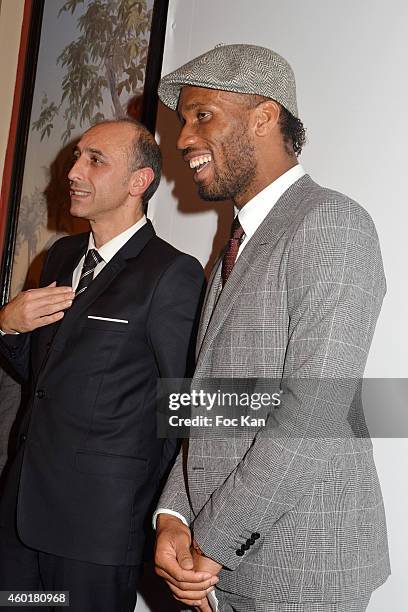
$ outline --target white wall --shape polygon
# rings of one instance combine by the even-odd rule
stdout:
[[[163,68],[164,74],[219,43],[254,43],[272,48],[288,59],[297,77],[299,113],[308,131],[308,143],[301,158],[302,164],[317,182],[340,190],[360,202],[374,218],[380,238],[388,284],[388,289],[366,370],[366,376],[378,378],[408,377],[408,325],[407,308],[408,216],[404,186],[406,172],[405,147],[408,137],[406,110],[408,106],[408,47],[406,43],[408,4],[403,0],[343,0],[339,2],[323,0],[284,0],[224,0],[218,1],[170,0]],[[229,204],[203,203],[197,198],[191,175],[175,148],[178,126],[175,114],[160,106],[157,130],[163,151],[165,178],[150,208],[150,215],[159,234],[183,250],[197,256],[205,266],[225,240],[231,214]],[[406,439],[374,440],[377,465],[382,483],[388,518],[393,576],[373,596],[368,612],[408,609],[408,581],[405,574],[408,566],[408,540],[404,523],[408,507],[408,444]],[[399,403],[405,408],[405,396],[399,396]]]
[[[406,169],[404,150],[408,134],[406,115],[408,92],[408,47],[406,43],[406,29],[408,21],[408,4],[403,0],[392,0],[388,3],[378,0],[344,0],[340,3],[321,0],[279,2],[275,0],[226,0],[202,3],[195,0],[170,0],[163,68],[164,74],[218,43],[246,42],[269,46],[289,60],[296,74],[300,115],[308,131],[308,142],[300,161],[316,181],[342,191],[360,202],[374,218],[380,236],[388,285],[388,290],[366,372],[367,377],[407,377],[408,322],[403,305],[407,296],[405,264],[408,260],[408,241],[406,237],[408,213],[405,203],[404,180]],[[191,175],[174,147],[178,126],[176,116],[161,105],[158,117],[158,133],[164,153],[164,180],[152,204],[150,213],[161,235],[199,258],[205,266],[211,251],[212,237],[217,227],[218,212],[223,205],[202,202],[197,198]]]

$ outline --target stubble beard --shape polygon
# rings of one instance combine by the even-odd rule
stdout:
[[[216,201],[235,200],[236,197],[245,193],[249,188],[255,178],[257,170],[257,165],[255,159],[255,151],[254,146],[249,139],[246,126],[242,125],[240,132],[236,132],[226,141],[222,142],[221,147],[225,163],[225,167],[222,172],[217,171],[214,160],[214,178],[210,185],[206,185],[199,183],[198,189],[198,193],[201,199],[205,201]]]

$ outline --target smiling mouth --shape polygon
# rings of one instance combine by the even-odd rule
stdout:
[[[71,198],[75,198],[75,199],[79,198],[83,198],[88,196],[89,194],[90,196],[90,192],[85,191],[76,189],[77,190],[71,189],[70,190],[70,194]]]
[[[203,169],[209,165],[212,160],[212,156],[208,154],[204,155],[195,157],[189,160],[189,164],[191,169],[194,169],[196,174],[199,174]]]

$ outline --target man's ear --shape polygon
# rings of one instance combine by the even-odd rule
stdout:
[[[254,134],[260,137],[268,135],[271,131],[275,129],[278,124],[280,115],[280,104],[273,100],[267,100],[257,105],[253,110]]]
[[[130,179],[129,188],[129,192],[131,196],[142,196],[145,192],[154,179],[154,173],[153,169],[149,167],[145,167],[137,170],[133,172]]]

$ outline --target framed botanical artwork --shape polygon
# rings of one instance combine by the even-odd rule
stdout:
[[[70,217],[67,175],[72,159],[72,149],[80,134],[93,124],[106,118],[118,118],[129,115],[140,120],[154,133],[157,105],[157,87],[160,76],[168,5],[168,0],[26,0],[29,22],[23,57],[24,66],[18,111],[13,151],[7,151],[12,158],[8,180],[9,188],[4,234],[0,286],[2,304],[23,288],[36,287],[44,253],[59,236],[88,229],[83,222]]]

